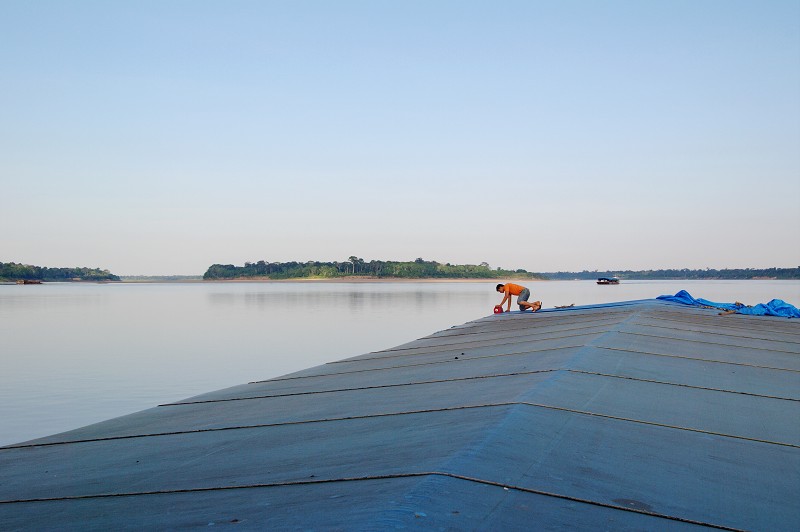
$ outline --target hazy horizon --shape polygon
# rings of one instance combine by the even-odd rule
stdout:
[[[234,0],[222,3],[181,0],[125,2],[2,2],[0,93],[3,104],[0,142],[0,261],[57,267],[99,267],[121,275],[197,275],[214,263],[242,265],[245,261],[342,260],[354,253],[368,260],[427,260],[551,271],[796,267],[800,262],[800,1],[551,2],[513,0],[496,4],[475,1],[407,2],[400,3]]]

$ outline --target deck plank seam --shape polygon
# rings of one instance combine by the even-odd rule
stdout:
[[[0,500],[0,504],[19,504],[94,499],[163,495],[249,489],[260,489],[334,483],[355,482],[436,476],[442,476],[459,480],[560,499],[658,518],[676,521],[729,531],[742,532],[742,530],[724,525],[690,519],[684,517],[638,509],[559,493],[468,476],[446,471],[420,471],[411,472],[349,477],[322,478],[242,485],[233,485],[133,492],[104,493],[56,497],[9,500]]]
[[[560,325],[580,325],[586,323],[617,320],[622,321],[628,318],[633,312],[606,314],[602,317],[594,316],[586,316],[586,319],[576,319],[568,320],[560,319],[556,320],[551,316],[546,316],[547,310],[541,310],[534,313],[530,312],[509,317],[507,313],[487,317],[485,322],[481,321],[476,326],[462,329],[453,327],[438,331],[417,340],[422,340],[431,338],[452,336],[446,333],[467,334],[481,334],[487,332],[491,332],[511,330],[519,330],[542,329]],[[517,312],[512,310],[512,314]]]
[[[478,375],[445,379],[429,380],[358,387],[342,388],[262,395],[203,400],[199,401],[181,401],[161,404],[157,407],[168,407],[254,400],[344,392],[370,390],[463,381],[530,375],[544,373],[560,371],[586,375],[590,375],[663,385],[683,387],[693,389],[736,394],[769,399],[800,402],[798,398],[775,396],[729,389],[701,386],[622,375],[588,371],[564,367],[488,375]]]
[[[363,356],[385,353],[393,353],[404,354],[397,352],[424,349],[435,347],[440,347],[466,345],[475,342],[471,340],[466,341],[446,343],[430,343],[425,345],[421,345],[401,348],[393,348],[380,350],[367,353]],[[515,338],[535,338],[542,335],[599,328],[605,325],[616,325],[622,322],[612,322],[607,324],[582,327],[567,328],[555,330],[542,331],[528,334],[515,336]],[[498,340],[509,335],[505,334],[500,334],[508,331],[498,331],[491,333],[475,333],[480,335],[493,334],[498,334]],[[482,342],[491,342],[495,339],[493,338],[478,341]],[[352,360],[357,357],[352,357],[344,360]],[[526,328],[518,330],[530,330]],[[491,345],[499,345],[495,343]]]
[[[490,315],[480,319],[439,331],[435,334],[457,330],[481,329],[483,330],[509,326],[509,324],[519,324],[528,328],[532,326],[541,327],[551,326],[548,322],[573,324],[577,323],[590,322],[607,319],[624,319],[639,311],[631,310],[623,312],[605,312],[598,316],[590,312],[567,316],[555,314],[551,309],[543,309],[534,313],[526,311],[522,312],[514,311],[497,315]]]
[[[800,402],[800,398],[795,398],[767,395],[728,389],[693,385],[682,383],[655,380],[629,376],[596,372],[566,368],[563,370],[573,373],[583,374],[643,382],[664,385],[682,387],[693,389],[735,394],[777,400],[796,402]]]
[[[615,351],[634,353],[643,355],[667,357],[706,362],[732,365],[744,367],[750,367],[770,370],[791,372],[796,373],[800,373],[798,369],[774,367],[770,366],[764,366],[744,363],[693,357],[684,355],[657,353],[642,351],[597,345],[593,345],[594,348]]]
[[[650,313],[642,313],[642,316],[648,319],[681,323],[697,326],[707,326],[717,329],[725,329],[745,331],[751,332],[756,329],[759,332],[795,335],[800,323],[796,322],[790,322],[780,323],[781,328],[775,328],[762,326],[750,326],[746,327],[729,324],[733,315],[722,317],[718,315],[713,316],[709,316],[709,319],[697,320],[687,320],[685,315],[681,314],[669,315],[668,316]],[[747,316],[748,319],[753,320],[764,317]],[[764,325],[778,325],[777,323]],[[752,323],[747,324],[752,325]]]
[[[515,372],[498,374],[484,375],[477,375],[444,379],[377,385],[358,387],[331,389],[333,390],[317,390],[279,394],[232,398],[214,399],[199,401],[180,401],[162,404],[157,407],[163,407],[236,401],[310,395],[341,392],[381,389],[408,386],[434,384],[463,381],[530,375],[563,370],[565,368],[549,368],[547,369]]]
[[[800,444],[762,439],[701,429],[619,416],[525,401],[505,402],[458,406],[410,411],[392,412],[330,418],[290,421],[285,422],[199,429],[132,435],[125,435],[56,442],[35,443],[0,447],[0,452],[19,449],[111,441],[144,438],[196,434],[237,430],[247,430],[320,423],[325,423],[433,413],[457,411],[461,410],[506,407],[512,407],[521,405],[586,416],[684,431],[752,442],[800,449]]]
[[[759,346],[760,347],[747,346],[708,341],[693,339],[687,339],[668,336],[653,335],[619,330],[620,331],[614,331],[619,334],[633,336],[639,336],[643,337],[664,339],[682,342],[687,342],[695,344],[701,344],[735,348],[751,350],[756,349],[763,351],[781,353],[795,355],[800,355],[800,352],[771,349]]]
[[[507,331],[528,330],[532,327],[523,326],[510,328],[493,328],[489,330],[485,327],[478,331],[460,333],[456,334],[442,334],[455,330],[453,329],[448,329],[423,337],[417,340],[422,340],[453,337],[458,336],[477,335],[506,332]],[[625,321],[615,317],[609,317],[605,318],[594,318],[590,320],[584,320],[580,322],[558,322],[569,326],[574,325],[584,325],[588,323],[603,323],[611,321]],[[551,327],[556,325],[548,325],[545,327]]]
[[[437,360],[437,361],[372,368],[354,370],[320,374],[306,375],[291,377],[282,377],[258,381],[254,381],[247,384],[258,384],[312,378],[327,377],[377,371],[385,371],[390,370],[442,364],[455,363],[455,359]],[[468,356],[458,359],[458,363],[476,360],[512,356],[520,356],[538,353],[543,353],[568,349],[584,348],[586,344],[579,345],[573,345],[554,347],[538,350],[530,350],[507,353],[501,353],[488,355]]]
[[[428,349],[419,353],[405,353],[393,354],[386,356],[381,356],[373,357],[366,355],[334,361],[326,362],[325,365],[330,365],[350,363],[355,363],[363,361],[386,360],[403,357],[421,356],[438,353],[442,353],[450,351],[458,351],[462,349],[476,349],[499,346],[506,346],[522,344],[528,344],[543,341],[558,340],[562,339],[605,334],[602,332],[588,332],[584,333],[543,338],[536,338],[526,341],[496,342],[483,345],[470,345],[469,343],[448,345],[441,349]],[[418,349],[426,349],[422,347]]]
[[[630,323],[633,325],[641,327],[645,327],[661,329],[673,330],[692,333],[725,336],[730,338],[756,340],[761,341],[777,343],[781,343],[796,344],[800,345],[800,341],[788,340],[778,340],[769,338],[748,336],[734,335],[706,330],[697,330],[674,327],[670,327],[645,323]]]

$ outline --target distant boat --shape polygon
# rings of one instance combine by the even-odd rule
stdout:
[[[597,279],[597,284],[600,285],[615,285],[619,284],[619,279],[615,277],[613,278],[607,278],[603,277]]]
[[[42,284],[41,281],[37,280],[18,280],[17,279],[16,284]]]

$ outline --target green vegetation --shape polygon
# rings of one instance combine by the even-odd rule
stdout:
[[[443,264],[433,261],[426,261],[421,258],[407,262],[373,260],[368,262],[352,255],[348,260],[340,262],[275,262],[259,261],[254,263],[246,262],[244,266],[213,264],[204,274],[203,279],[208,280],[257,279],[285,279],[312,278],[327,279],[356,276],[371,278],[424,279],[459,279],[482,278],[490,279],[509,278],[542,278],[521,269],[512,271],[499,268],[493,269],[485,262],[478,265],[459,265]]]
[[[738,280],[765,279],[778,279],[783,280],[800,279],[800,267],[794,268],[774,268],[756,269],[751,268],[741,269],[673,269],[633,271],[629,270],[611,271],[554,272],[540,274],[549,280],[592,280],[602,277],[616,277],[622,280]]]
[[[118,281],[121,279],[107,270],[94,269],[82,267],[70,268],[52,268],[12,263],[4,263],[0,262],[0,281],[16,281],[20,280],[37,281]]]
[[[337,262],[270,262],[266,261],[246,262],[244,266],[213,264],[203,275],[204,280],[265,279],[329,279],[355,276],[369,278],[392,279],[492,279],[595,280],[600,277],[616,277],[622,280],[739,280],[762,279],[800,279],[800,268],[730,269],[687,269],[595,271],[534,273],[521,269],[513,270],[493,269],[485,262],[478,265],[460,265],[444,264],[419,258],[414,261],[390,261],[372,260],[368,262],[352,255],[348,260]]]

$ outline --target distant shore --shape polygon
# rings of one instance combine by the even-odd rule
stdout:
[[[200,282],[211,283],[217,282],[228,283],[283,283],[292,282],[313,283],[317,282],[322,283],[417,283],[421,282],[426,283],[451,283],[458,282],[481,283],[495,283],[504,282],[504,279],[468,278],[385,278],[357,276],[350,276],[348,277],[322,278],[297,278],[281,279],[259,278],[225,279],[219,279],[203,280]],[[537,282],[542,281],[539,279],[524,279],[525,283],[533,281]],[[523,280],[516,279],[518,282]]]
[[[518,282],[523,284],[528,283],[570,281],[579,281],[594,282],[594,279],[543,279],[527,278],[521,279],[512,277],[491,279],[483,278],[386,278],[355,276],[328,278],[296,278],[280,279],[260,278],[216,279],[205,280],[199,277],[189,276],[185,278],[173,278],[178,276],[173,276],[162,278],[155,276],[139,279],[122,277],[121,281],[43,281],[42,284],[142,284],[165,283],[171,284],[182,283],[194,284],[199,283],[329,283],[337,284],[356,283],[488,283]],[[728,281],[732,280],[751,281],[795,280],[797,279],[778,279],[774,277],[759,277],[750,279],[702,279],[706,281]],[[621,282],[654,280],[663,281],[688,281],[693,279],[669,278],[667,279],[626,279]],[[0,280],[0,285],[16,285],[16,281]]]
[[[512,278],[504,279],[466,278],[376,278],[354,276],[354,277],[320,278],[300,278],[280,279],[258,278],[226,279],[217,279],[205,280],[201,278],[175,279],[160,279],[155,277],[147,279],[123,279],[119,281],[45,281],[41,284],[52,284],[56,283],[63,284],[69,283],[74,284],[142,284],[165,283],[173,284],[180,283],[305,283],[445,283],[455,283],[459,282],[470,283],[500,283],[508,281],[527,282],[541,282],[543,279],[516,279]],[[15,285],[16,281],[0,281],[1,285]]]

